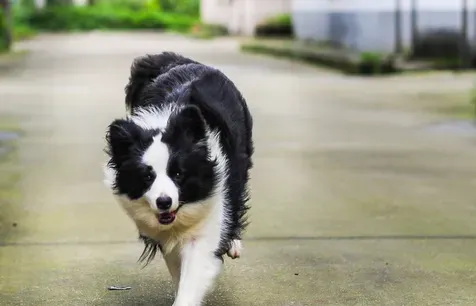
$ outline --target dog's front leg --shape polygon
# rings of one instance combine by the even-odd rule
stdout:
[[[174,292],[176,298],[177,296],[178,289],[180,278],[181,260],[179,251],[174,250],[172,253],[166,254],[163,256],[170,274],[173,282],[174,288]]]
[[[182,250],[182,259],[178,292],[173,306],[197,306],[201,305],[208,291],[212,286],[221,269],[222,261],[214,255],[209,242],[205,239],[201,240],[197,239],[186,244]]]

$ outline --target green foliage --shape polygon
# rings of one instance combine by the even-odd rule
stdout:
[[[13,30],[13,37],[15,41],[24,40],[32,37],[36,35],[37,34],[36,30],[31,27],[27,26],[29,25],[19,24],[15,24]]]
[[[393,62],[389,58],[384,58],[381,54],[377,53],[369,52],[364,52],[360,54],[360,58],[358,72],[361,74],[370,75],[394,72]]]
[[[10,46],[9,47],[8,41],[7,30],[8,24],[7,26],[6,18],[5,16],[2,8],[0,8],[0,52],[3,52],[8,50]]]
[[[58,31],[84,30],[103,29],[168,29],[182,31],[186,31],[196,22],[196,18],[175,14],[171,14],[143,9],[139,10],[135,10],[124,8],[112,8],[108,5],[99,5],[94,7],[84,6],[76,6],[47,8],[33,12],[27,19],[27,23],[32,26],[41,30]]]
[[[46,0],[46,3],[45,3],[47,7],[60,6],[66,6],[73,5],[73,0]]]
[[[198,17],[200,12],[200,0],[97,0],[95,6],[108,7],[118,9],[123,9],[125,8],[133,10],[140,10],[144,9],[156,12],[159,11],[169,13],[185,15],[189,16]]]
[[[102,7],[100,8],[111,10],[125,10],[125,9],[134,11],[148,9],[154,9],[155,3],[157,3],[156,0],[150,0],[146,1],[142,0],[97,0],[94,5],[97,8]],[[159,10],[161,6],[156,6],[157,10]]]
[[[16,9],[16,12],[23,11],[30,11],[34,10],[36,6],[35,4],[35,0],[21,0],[15,2],[13,7]]]
[[[281,14],[268,19],[263,22],[256,27],[255,34],[256,37],[293,37],[293,28],[292,19],[290,14]]]
[[[200,12],[200,0],[155,0],[160,6],[164,12],[170,12],[174,13],[187,15],[192,16],[199,16]]]
[[[272,25],[291,26],[292,26],[292,18],[290,14],[282,14],[270,18],[266,20],[264,24]]]
[[[35,9],[34,0],[22,0],[22,1],[15,3],[12,8],[13,18],[13,40],[21,40],[29,38],[36,34],[36,30],[29,25],[27,21],[29,16]]]

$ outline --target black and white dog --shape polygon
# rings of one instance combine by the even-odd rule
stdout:
[[[139,259],[150,261],[159,249],[162,253],[175,286],[175,306],[200,305],[220,271],[225,253],[232,258],[240,257],[242,233],[247,224],[249,172],[252,166],[253,143],[252,138],[253,121],[244,98],[232,82],[219,70],[174,53],[166,52],[160,54],[143,56],[134,60],[126,90],[126,105],[128,112],[124,119],[115,119],[108,128],[106,138],[109,160],[105,168],[106,182],[128,215],[135,223],[146,248]]]

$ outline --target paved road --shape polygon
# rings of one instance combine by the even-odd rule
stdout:
[[[365,101],[396,97],[404,91],[447,89],[458,90],[471,86],[471,78],[447,75],[407,78],[364,79],[344,77],[327,71],[265,57],[240,54],[234,40],[196,41],[165,34],[91,33],[87,34],[42,36],[20,46],[30,50],[29,56],[14,69],[0,75],[0,116],[3,127],[20,128],[24,133],[13,151],[0,162],[0,302],[4,305],[170,305],[172,289],[164,264],[159,260],[142,270],[136,262],[142,247],[132,224],[102,185],[103,137],[107,123],[123,114],[123,91],[132,57],[146,53],[174,50],[220,68],[236,82],[248,100],[255,119],[256,154],[253,175],[252,223],[246,236],[244,257],[237,261],[227,261],[225,270],[207,304],[212,306],[365,305],[476,305],[476,172],[474,134],[445,134],[425,126],[433,118],[418,114],[368,106]],[[133,290],[110,292],[105,289],[112,285],[130,285]]]

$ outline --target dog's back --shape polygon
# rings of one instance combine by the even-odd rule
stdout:
[[[131,67],[131,73],[125,89],[126,93],[126,108],[133,114],[136,109],[152,105],[157,106],[165,102],[166,98],[180,99],[181,91],[176,89],[183,86],[189,86],[192,81],[196,82],[197,93],[204,98],[198,106],[204,113],[205,118],[212,128],[221,128],[226,147],[233,146],[233,142],[246,142],[241,146],[246,148],[245,154],[248,158],[249,168],[252,167],[251,157],[255,151],[251,141],[252,137],[253,121],[245,100],[232,82],[220,71],[193,60],[172,52],[165,52],[155,55],[146,55],[135,59]],[[232,130],[238,127],[239,123],[242,123],[246,131],[245,139],[232,141],[237,133]]]
[[[128,83],[125,88],[126,94],[126,107],[131,110],[138,106],[143,106],[140,97],[144,89],[157,77],[166,73],[171,69],[178,66],[195,63],[196,65],[196,62],[192,60],[171,52],[165,52],[158,55],[146,55],[135,59],[131,66],[131,72]]]

